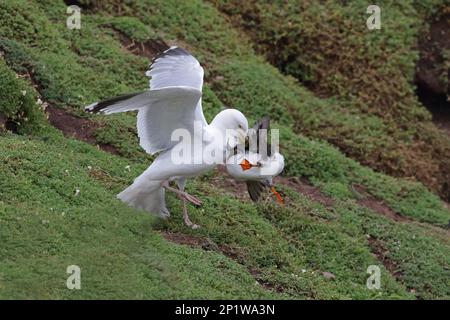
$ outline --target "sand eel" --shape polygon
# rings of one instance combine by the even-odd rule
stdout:
[[[219,112],[209,125],[203,114],[201,101],[204,70],[196,59],[185,50],[177,47],[171,47],[154,60],[146,74],[150,79],[150,89],[139,93],[129,94],[94,103],[85,108],[87,112],[109,114],[137,110],[137,129],[141,147],[149,154],[159,153],[151,165],[139,176],[135,179],[133,184],[121,192],[117,197],[132,207],[156,214],[163,218],[169,217],[170,213],[166,206],[165,195],[165,190],[175,192],[183,202],[183,216],[185,224],[193,228],[199,227],[190,220],[187,209],[187,201],[197,205],[201,204],[200,200],[184,191],[187,178],[197,176],[215,167],[218,163],[203,162],[202,150],[209,147],[224,153],[219,155],[225,158],[228,149],[232,149],[239,143],[244,143],[248,130],[248,121],[242,113],[234,109],[229,109]],[[174,161],[172,151],[185,141],[173,141],[171,136],[174,130],[184,129],[193,138],[189,146],[193,149],[186,164]],[[236,134],[235,139],[218,139],[217,137],[227,137],[225,131],[232,128]],[[169,185],[170,180],[176,182],[178,189],[174,188]]]
[[[273,152],[271,147],[267,140],[267,136],[270,125],[269,117],[265,117],[257,122],[248,135],[248,143],[242,153],[235,147],[234,154],[228,159],[226,167],[227,171],[232,177],[238,181],[245,181],[247,185],[247,189],[251,199],[256,202],[260,197],[263,190],[270,188],[275,195],[278,202],[284,204],[283,199],[273,186],[273,178],[281,173],[284,167],[284,157],[278,152]]]

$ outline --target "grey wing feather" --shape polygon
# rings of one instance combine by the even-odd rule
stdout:
[[[159,89],[148,90],[141,93],[118,97],[93,104],[85,109],[88,111],[110,114],[127,111],[138,110],[137,123],[137,128],[141,147],[146,151],[151,154],[170,148],[175,142],[171,140],[171,134],[177,129],[185,129],[192,133],[194,129],[194,123],[197,118],[196,110],[201,98],[201,91],[191,87],[183,87],[167,87]]]
[[[184,49],[177,47],[172,47],[161,54],[161,55],[154,59],[149,70],[145,73],[150,79],[150,90],[166,87],[181,86],[187,86],[195,88],[200,91],[202,91],[204,71],[197,59]]]
[[[149,83],[151,90],[159,89],[167,87],[176,87],[181,86],[194,88],[201,92],[202,91],[204,71],[198,60],[187,51],[185,49],[174,46],[165,51],[154,59],[151,64],[149,70],[145,73],[150,79]],[[205,126],[207,123],[202,110],[201,99],[195,109],[195,119],[203,122]]]

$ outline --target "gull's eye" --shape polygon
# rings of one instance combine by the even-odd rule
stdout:
[[[243,129],[242,125],[240,124],[238,125],[239,129]]]

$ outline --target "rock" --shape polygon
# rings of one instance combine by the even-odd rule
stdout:
[[[327,271],[323,272],[322,271],[322,275],[327,279],[335,279],[336,277],[335,275],[329,272],[325,272]]]

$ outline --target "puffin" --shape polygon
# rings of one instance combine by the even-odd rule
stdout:
[[[227,158],[226,169],[227,173],[237,181],[242,181],[246,183],[249,195],[252,201],[257,202],[261,197],[262,192],[269,187],[280,204],[284,205],[284,200],[276,190],[273,183],[273,178],[279,175],[284,170],[284,157],[276,150],[272,150],[272,146],[268,143],[268,133],[270,129],[270,118],[266,116],[256,122],[254,126],[249,130],[246,139],[245,147],[240,150],[237,145],[233,150],[232,154]]]

